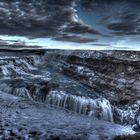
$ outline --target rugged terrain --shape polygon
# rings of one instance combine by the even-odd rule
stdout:
[[[0,121],[0,139],[3,140],[13,139],[26,140],[89,140],[87,139],[92,140],[94,139],[99,140],[108,140],[113,138],[114,136],[119,135],[134,133],[131,129],[130,127],[125,127],[111,123],[106,122],[104,121],[100,121],[96,119],[82,115],[80,115],[73,113],[69,112],[65,110],[44,104],[31,102],[32,101],[19,97],[0,92],[0,114],[1,112]]]
[[[56,53],[52,52],[50,60],[52,60],[50,65],[52,65],[62,72],[63,74],[73,78],[82,83],[90,88],[94,89],[98,94],[98,95],[103,97],[110,101],[111,104],[113,108],[114,114],[114,118],[115,122],[123,124],[130,124],[132,125],[140,121],[137,120],[137,119],[139,115],[139,106],[140,94],[139,96],[140,90],[140,52],[124,51],[67,51],[67,53],[64,52],[66,51],[56,51]],[[49,57],[49,53],[48,56]]]
[[[32,50],[28,49],[13,50],[3,49],[0,53],[0,88],[1,130],[0,129],[1,139],[16,139],[14,138],[21,139],[74,139],[72,140],[80,139],[89,140],[87,139],[107,140],[112,139],[116,136],[121,135],[133,134],[132,127],[135,131],[139,131],[140,120],[139,105],[140,104],[139,97],[139,83],[140,77],[139,73],[140,56],[139,52],[111,51],[73,51],[33,49]]]

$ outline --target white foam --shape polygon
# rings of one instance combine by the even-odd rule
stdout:
[[[113,122],[113,116],[111,106],[109,101],[104,98],[92,99],[87,97],[72,95],[64,93],[66,92],[60,91],[51,91],[47,97],[47,102],[50,104],[70,110],[71,110],[77,113],[87,115],[94,117],[96,117],[103,120]]]

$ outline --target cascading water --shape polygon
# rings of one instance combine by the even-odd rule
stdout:
[[[65,92],[61,91],[51,91],[47,96],[47,103],[64,108],[70,110],[71,110],[77,113],[86,115],[91,116],[108,121],[113,122],[113,116],[111,106],[108,100],[107,100],[103,98],[96,99],[92,99],[87,97],[82,97],[74,95],[66,94]]]
[[[29,93],[27,89],[23,87],[21,88],[16,88],[13,90],[13,94],[17,96],[26,97]]]
[[[3,75],[5,75],[5,76],[9,74],[8,68],[5,66],[1,66],[1,70]]]
[[[134,126],[140,131],[140,105],[139,101],[140,85],[140,55],[139,50],[140,20],[139,11],[140,7],[139,0],[118,0],[117,2],[113,0],[32,0],[28,1],[8,0],[1,0],[0,4],[0,92],[0,139],[8,139],[7,135],[11,135],[11,139],[23,139],[16,134],[20,132],[22,136],[28,129],[30,135],[24,139],[32,139],[32,134],[38,139],[38,135],[45,137],[47,135],[41,129],[45,129],[45,132],[50,130],[49,134],[52,139],[61,139],[58,134],[53,138],[50,133],[60,131],[62,139],[66,139],[65,135],[72,135],[68,132],[74,133],[75,137],[70,137],[67,139],[88,139],[92,140],[99,139],[111,139],[107,133],[114,133],[119,130],[113,131],[117,128],[119,129],[115,123]],[[30,107],[26,109],[19,107],[24,104]],[[36,124],[41,131],[39,133],[36,130]],[[58,49],[73,49],[71,50],[54,50],[54,48]],[[75,113],[68,113],[66,110],[71,111]],[[97,118],[105,121],[101,121],[92,118]],[[17,129],[14,134],[13,127]],[[115,124],[116,128],[111,130]],[[109,125],[111,129],[107,130]],[[25,125],[29,122],[29,126]],[[33,128],[35,131],[29,130]],[[10,110],[7,114],[7,109]],[[103,131],[104,135],[101,134]],[[19,97],[14,97],[14,95]],[[16,104],[12,106],[15,102]]]
[[[0,77],[2,77],[2,79],[0,81],[0,91],[16,95],[17,96],[27,97],[31,97],[30,94],[30,92],[27,87],[29,83],[32,83],[35,76],[41,77],[39,74],[37,65],[40,64],[41,64],[42,61],[40,60],[42,59],[40,55],[33,55],[29,53],[22,55],[21,56],[21,52],[17,52],[15,57],[15,53],[8,53],[7,56],[1,56],[0,59]]]
[[[12,59],[10,55],[9,57],[0,57],[0,65],[1,75],[5,77],[9,76],[13,76],[16,75],[14,76],[20,75],[18,76],[22,75],[21,76],[25,75],[29,75],[29,76],[33,74],[29,73],[34,70],[37,70],[36,65],[39,65],[37,64],[41,63],[41,57],[39,56],[23,56],[22,58],[18,57],[12,57]]]
[[[72,71],[76,72],[77,75],[81,76],[81,80],[85,78],[91,77],[96,78],[93,74],[97,74],[97,72],[85,67],[86,62],[82,62],[84,66],[80,65],[69,65],[68,61],[68,57],[73,51],[65,55],[64,51],[52,52],[48,51],[42,55],[33,55],[31,52],[26,55],[21,54],[21,53],[15,56],[15,53],[5,56],[0,56],[0,69],[1,71],[0,76],[2,77],[0,81],[0,91],[4,92],[18,96],[24,97],[34,101],[46,103],[75,112],[76,113],[82,114],[108,121],[117,123],[126,124],[130,124],[132,125],[140,121],[137,118],[138,112],[137,114],[138,103],[136,108],[132,107],[130,109],[126,107],[124,108],[117,108],[117,109],[110,105],[108,98],[101,93],[97,93],[93,90],[76,81],[66,76],[60,72],[64,72],[66,66],[72,66],[67,68]],[[109,97],[110,97],[114,94],[108,93]],[[53,82],[57,84],[49,86]],[[90,79],[91,83],[95,79]],[[105,77],[99,73],[98,74],[101,76]],[[61,59],[59,64],[59,59]],[[105,98],[100,98],[102,96]],[[100,80],[102,79],[97,79]]]

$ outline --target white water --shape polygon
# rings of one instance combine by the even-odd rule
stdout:
[[[103,98],[93,99],[86,97],[81,96],[69,95],[62,91],[51,91],[47,97],[47,102],[50,104],[61,107],[66,109],[71,110],[77,113],[86,115],[96,117],[103,120],[113,122],[113,116],[111,106],[108,100],[107,100]]]
[[[40,63],[41,63],[41,58],[37,56],[32,56],[30,57],[25,57],[21,58],[17,57],[12,57],[12,59],[11,59],[8,57],[0,57],[0,64],[1,64],[0,68],[1,72],[0,74],[4,77],[6,77],[12,75],[33,75],[29,72],[33,70],[37,70],[36,65]]]
[[[84,96],[80,96],[68,94],[62,91],[52,91],[47,95],[44,94],[42,95],[41,96],[39,84],[38,86],[35,86],[35,90],[31,94],[29,90],[23,85],[20,86],[20,83],[17,83],[17,85],[15,85],[16,83],[7,84],[9,83],[5,84],[0,84],[0,90],[4,92],[13,94],[17,96],[20,96],[28,98],[33,99],[36,101],[41,101],[44,99],[46,99],[49,104],[55,105],[59,107],[67,109],[75,112],[81,114],[87,115],[92,117],[96,117],[100,119],[108,121],[113,122],[113,118],[111,106],[108,100],[107,100],[103,98],[96,99],[92,99],[88,97]],[[0,59],[1,67],[0,66],[2,76],[7,78],[9,76],[19,76],[21,77],[26,75],[26,77],[30,75],[31,77],[31,74],[34,78],[35,76],[31,71],[36,69],[36,65],[42,62],[40,57],[36,56],[31,56],[29,57],[18,58],[18,57],[12,59],[6,58],[4,57]],[[45,98],[42,96],[47,96],[47,98]],[[10,84],[14,84],[14,86],[12,85]]]
[[[22,87],[23,88],[15,88],[13,92],[14,95],[23,97],[27,97],[27,96],[29,93],[27,89]]]

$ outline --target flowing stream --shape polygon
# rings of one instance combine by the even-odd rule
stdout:
[[[44,102],[52,105],[72,111],[76,113],[87,115],[89,116],[108,121],[113,122],[113,115],[111,105],[109,101],[103,98],[99,97],[97,93],[93,90],[83,86],[83,85],[78,82],[63,75],[56,70],[48,66],[46,61],[50,61],[42,57],[46,57],[44,56],[34,55],[31,53],[23,54],[19,52],[20,53],[17,54],[21,56],[15,56],[15,53],[10,54],[10,57],[8,53],[7,56],[0,56],[1,72],[0,89],[3,93],[4,92],[18,96],[24,97],[34,101]]]

